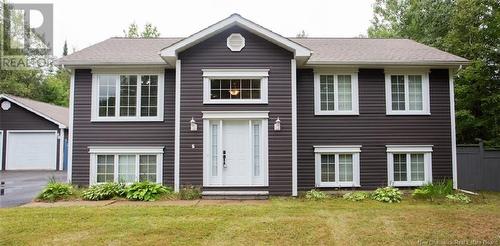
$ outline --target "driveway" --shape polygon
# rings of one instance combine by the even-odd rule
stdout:
[[[58,181],[66,182],[66,171],[0,171],[0,181],[5,182],[4,189],[4,195],[0,197],[0,207],[12,207],[21,205],[30,202],[45,186],[53,176]]]

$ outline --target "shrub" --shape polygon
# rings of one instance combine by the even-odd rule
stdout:
[[[83,199],[88,200],[107,200],[116,197],[120,197],[125,195],[125,185],[117,183],[104,183],[102,184],[94,185],[85,190],[82,195]]]
[[[184,188],[183,186],[179,193],[179,198],[182,200],[193,200],[200,199],[202,195],[201,193],[201,189],[199,187],[193,186],[185,186]]]
[[[52,202],[63,199],[67,198],[72,195],[73,191],[73,187],[69,184],[57,182],[55,180],[51,180],[38,196],[37,198],[43,201],[47,201]]]
[[[428,184],[416,189],[415,190],[412,195],[414,198],[425,199],[433,200],[437,198],[444,198],[448,195],[454,194],[453,193],[453,184],[451,180],[447,180],[449,181],[444,181]]]
[[[471,202],[471,198],[466,195],[462,193],[458,193],[454,194],[451,194],[446,196],[446,198],[451,200],[455,202],[465,203],[469,203]]]
[[[361,192],[357,191],[359,192],[350,192],[343,195],[343,198],[350,201],[361,201],[366,199],[369,198],[369,193],[365,192]]]
[[[313,189],[306,193],[305,198],[309,200],[323,200],[329,197],[328,196],[325,192],[324,194],[324,192]]]
[[[126,197],[127,199],[131,200],[150,201],[154,201],[158,199],[162,195],[167,194],[172,192],[171,188],[163,186],[164,185],[145,181],[147,182],[137,182],[132,184],[125,189]]]
[[[382,202],[393,203],[399,203],[402,199],[402,194],[400,190],[399,192],[399,189],[392,187],[386,187],[384,188],[380,188],[376,189],[372,196],[372,199],[375,200]]]

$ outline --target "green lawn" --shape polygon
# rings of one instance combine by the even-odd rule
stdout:
[[[296,245],[303,244],[385,244],[454,243],[470,244],[479,240],[498,245],[500,241],[500,193],[488,193],[481,199],[475,199],[473,204],[434,203],[406,198],[401,204],[385,204],[375,201],[349,202],[339,198],[325,201],[306,201],[299,199],[272,199],[269,204],[259,205],[152,206],[69,207],[62,208],[22,208],[0,209],[0,245],[23,244],[44,245],[130,245],[201,244],[205,245],[264,244]]]

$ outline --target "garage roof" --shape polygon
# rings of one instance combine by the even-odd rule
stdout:
[[[68,128],[69,124],[69,108],[59,106],[30,99],[11,95],[7,94],[0,94],[0,99],[5,99],[22,107],[56,124],[61,128]]]

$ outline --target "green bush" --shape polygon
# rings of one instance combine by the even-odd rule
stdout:
[[[361,192],[357,191],[358,192],[350,192],[343,195],[343,198],[350,201],[361,201],[366,199],[370,197],[369,193],[365,192]]]
[[[136,182],[125,188],[126,198],[130,200],[150,201],[154,201],[158,199],[162,195],[167,194],[172,192],[171,188],[163,186],[163,185],[155,183],[144,181],[146,182]]]
[[[466,195],[462,193],[458,193],[454,194],[451,194],[446,196],[446,198],[451,200],[455,202],[466,203],[470,203],[472,201],[471,198]]]
[[[121,197],[125,195],[125,185],[117,183],[104,183],[102,184],[94,185],[90,187],[82,193],[82,195],[83,199],[88,200],[107,200],[116,197]]]
[[[178,195],[181,200],[193,200],[200,199],[202,195],[201,190],[199,187],[193,186],[184,186],[186,187],[182,187]]]
[[[421,199],[426,199],[433,200],[437,198],[444,198],[448,195],[450,195],[454,193],[453,188],[453,184],[451,180],[447,180],[449,181],[444,181],[433,183],[427,184],[423,186],[416,189],[415,190],[412,195],[414,198]]]
[[[39,199],[43,201],[47,201],[52,202],[63,199],[65,199],[72,195],[73,191],[73,187],[69,184],[57,182],[53,180],[52,179],[37,197]]]
[[[305,198],[309,200],[323,200],[329,197],[328,196],[325,192],[324,194],[324,192],[313,189],[306,193]]]
[[[393,203],[399,203],[402,199],[402,194],[400,190],[399,192],[399,189],[392,187],[386,187],[384,188],[380,188],[376,189],[372,196],[372,199],[375,200],[382,202]]]

